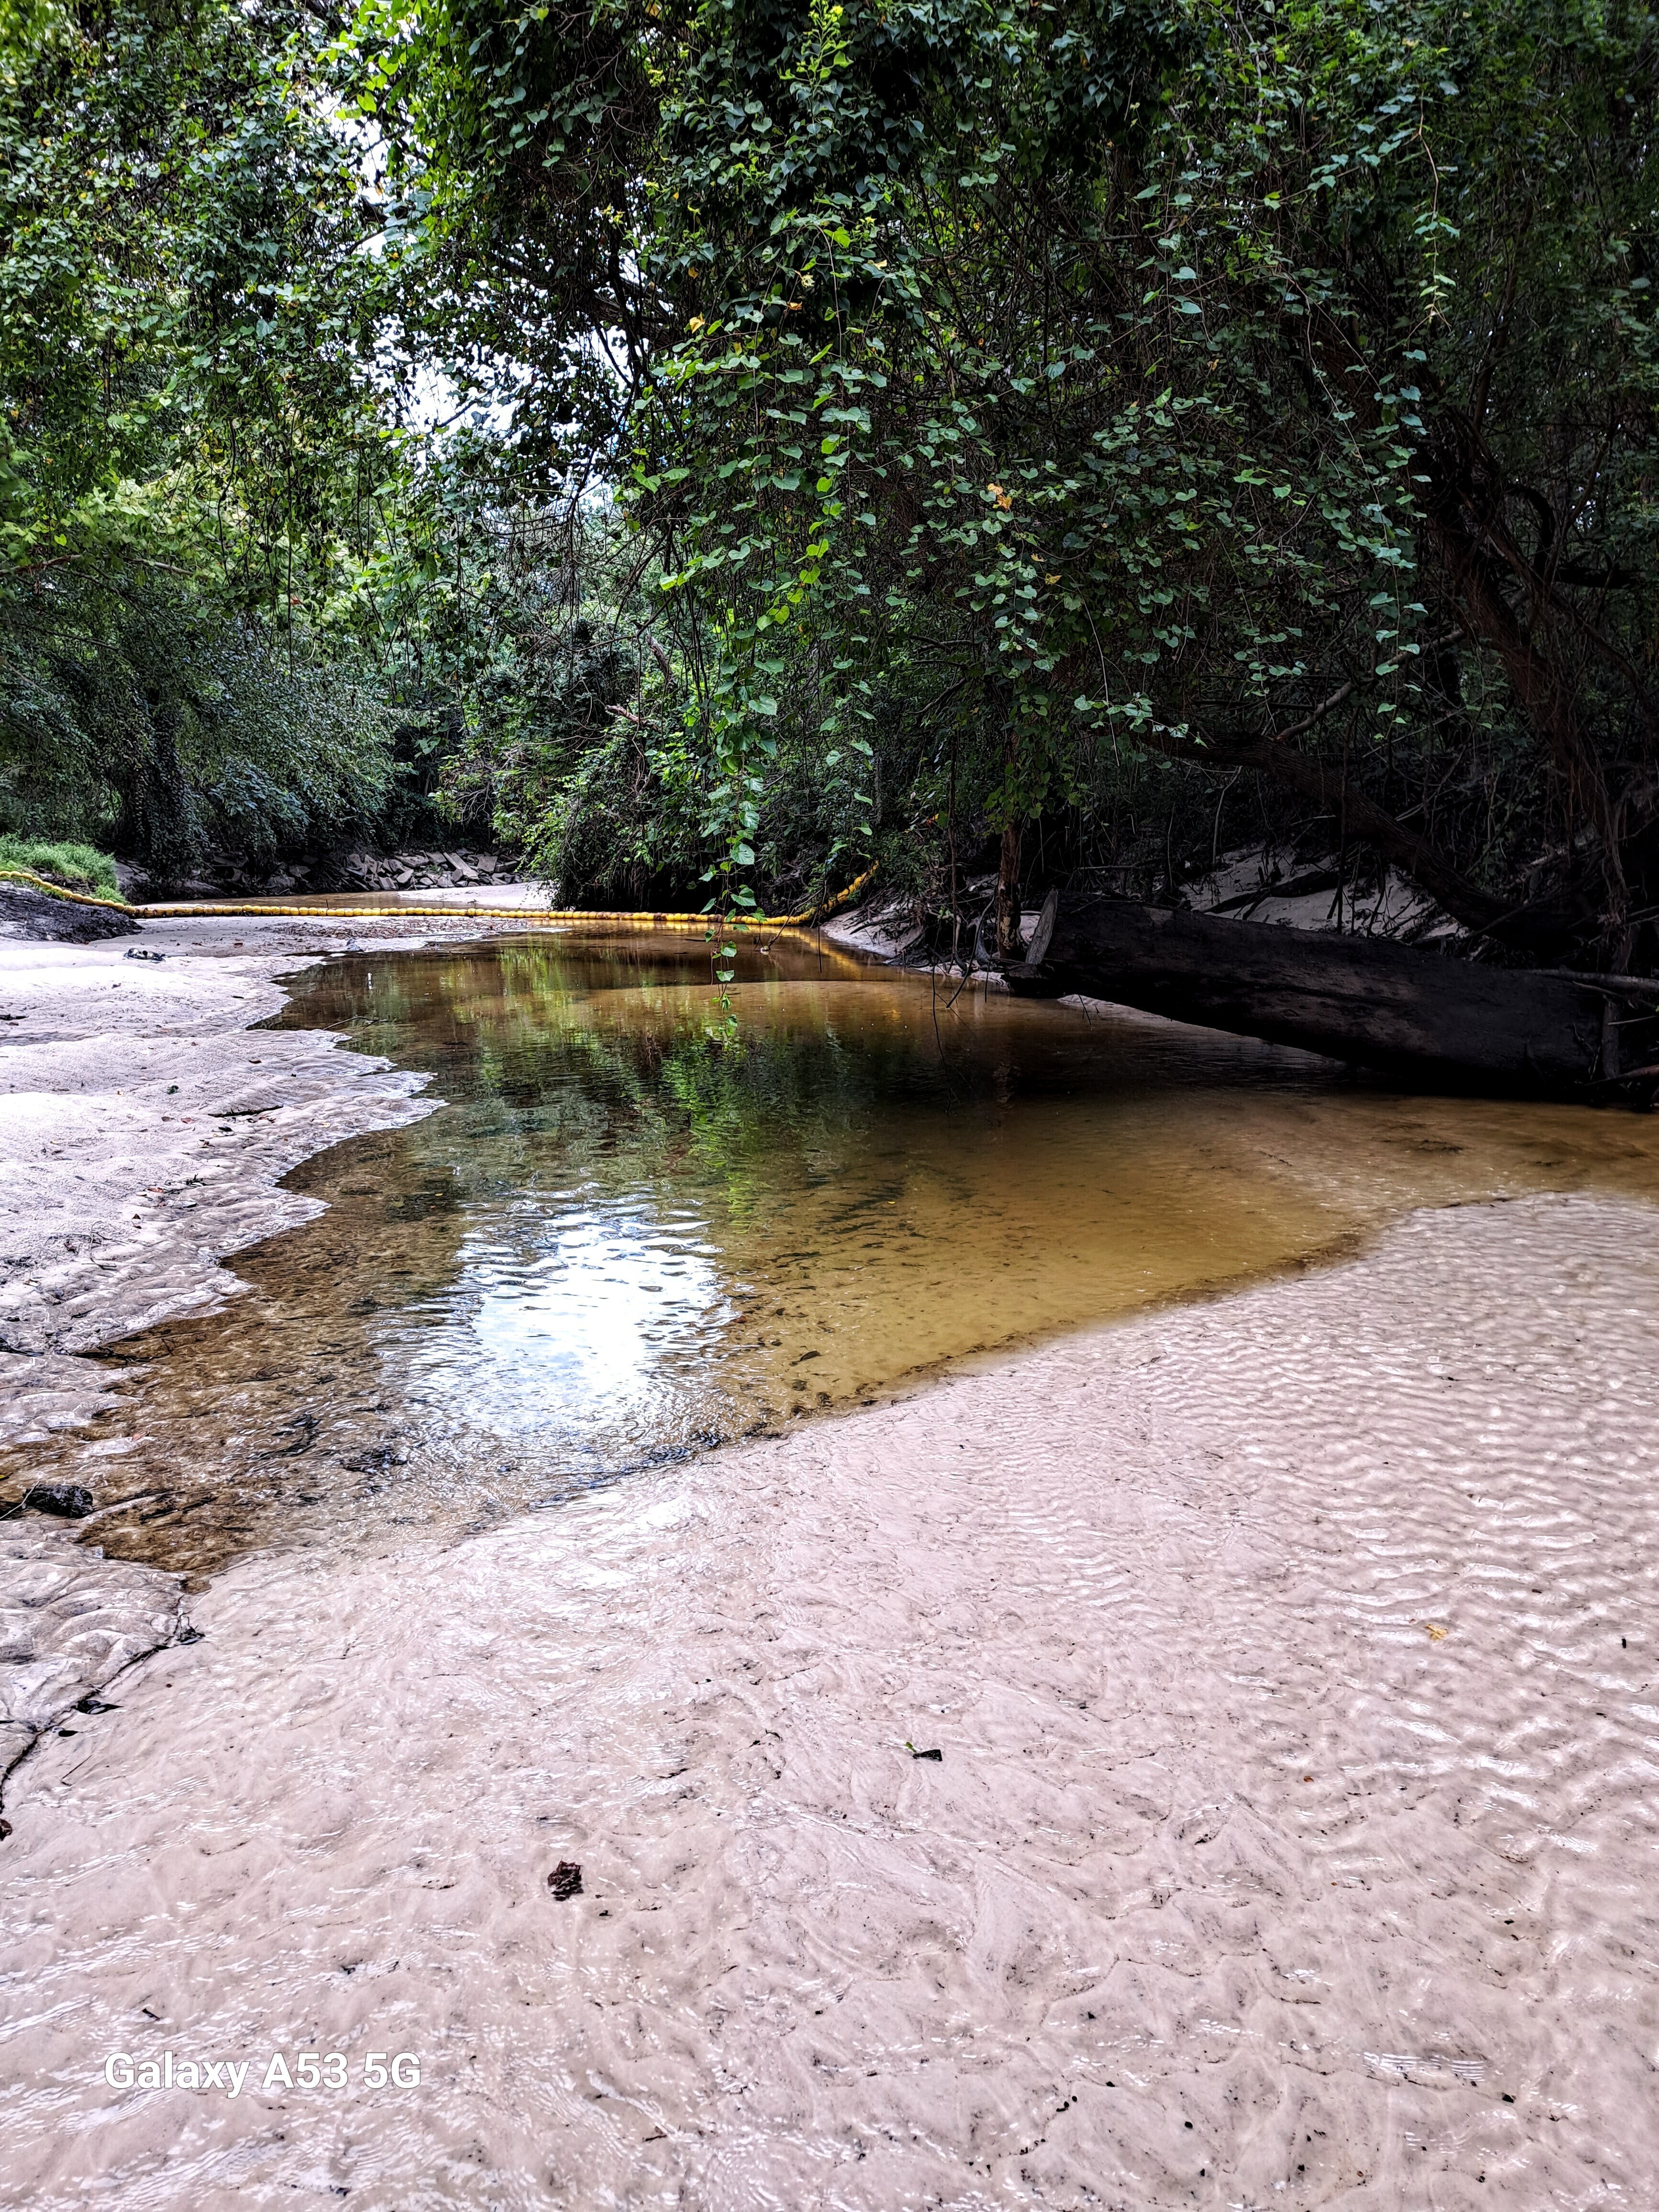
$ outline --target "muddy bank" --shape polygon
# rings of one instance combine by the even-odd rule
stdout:
[[[1659,1936],[1652,1896],[1656,1581],[1659,1581],[1659,1246],[1651,1211],[1621,1200],[1556,1197],[1413,1215],[1352,1264],[1071,1340],[887,1406],[659,1474],[459,1545],[416,1544],[346,1566],[288,1555],[246,1560],[193,1604],[205,1638],[128,1672],[120,1716],[94,1716],[18,1770],[3,1895],[7,2203],[292,2204],[297,2192],[373,2205],[1210,2206],[1582,2206],[1653,2197],[1659,2152],[1650,2115],[1659,2028]],[[106,2087],[108,2054],[250,2064],[242,2091]],[[343,2055],[345,2089],[265,2087],[272,2053]],[[365,2086],[369,2052],[416,2056],[419,2087]],[[580,1895],[549,1888],[559,1863],[580,1865]]]
[[[119,910],[64,900],[20,883],[0,878],[0,941],[21,939],[83,945],[103,939],[138,935],[139,925]]]

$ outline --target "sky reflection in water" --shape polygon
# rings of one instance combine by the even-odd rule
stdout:
[[[719,1247],[708,1242],[696,1214],[659,1216],[646,1201],[610,1200],[591,1188],[561,1194],[546,1207],[515,1209],[503,1232],[469,1231],[457,1250],[457,1282],[410,1309],[409,1374],[418,1382],[465,1394],[471,1419],[498,1435],[537,1429],[545,1443],[556,1432],[579,1456],[585,1450],[586,1409],[602,1404],[627,1431],[642,1437],[663,1418],[664,1369],[711,1351],[737,1308],[720,1272]]]

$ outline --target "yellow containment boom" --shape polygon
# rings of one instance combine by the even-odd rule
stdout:
[[[254,901],[222,903],[139,904],[73,890],[21,868],[0,867],[0,881],[14,881],[70,902],[114,911],[139,921],[173,918],[280,915],[305,917],[321,923],[349,921],[356,919],[473,918],[501,921],[600,923],[677,928],[699,928],[708,933],[734,928],[809,927],[851,902],[877,872],[874,864],[833,898],[795,915],[776,916],[741,911],[726,915],[663,912],[466,906],[329,907],[277,904]]]

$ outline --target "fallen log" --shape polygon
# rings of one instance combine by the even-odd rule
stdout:
[[[1583,1096],[1620,1081],[1620,1063],[1634,1075],[1659,1055],[1659,981],[1620,977],[1604,982],[1536,971],[1497,969],[1371,938],[1273,927],[1113,899],[1064,898],[1052,892],[1024,961],[1002,966],[1011,990],[1024,995],[1082,995],[1149,1010],[1182,1021],[1262,1038],[1401,1074],[1475,1075],[1538,1093]]]

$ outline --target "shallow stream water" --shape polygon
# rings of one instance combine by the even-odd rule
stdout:
[[[902,1388],[939,1364],[1332,1257],[1410,1208],[1587,1187],[1659,1197],[1659,1122],[1622,1113],[1479,1099],[1401,1097],[1304,1054],[1139,1017],[961,992],[792,939],[743,952],[732,1045],[709,1040],[715,1009],[703,947],[686,934],[571,932],[410,954],[351,956],[304,975],[277,1026],[323,1027],[430,1077],[442,1109],[411,1127],[338,1145],[289,1179],[329,1211],[230,1262],[251,1289],[220,1314],[150,1330],[106,1355],[131,1370],[120,1486],[134,1504],[96,1525],[109,1552],[202,1571],[266,1544],[382,1544],[414,1526],[473,1528],[722,1439],[773,1429]],[[40,1474],[74,1474],[75,1442],[35,1453]]]

